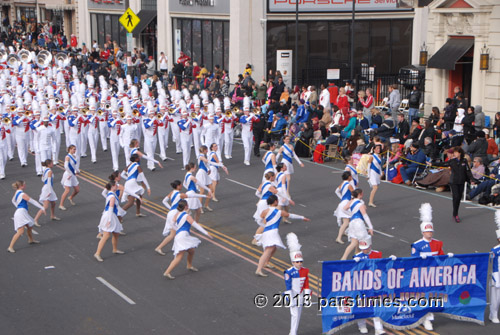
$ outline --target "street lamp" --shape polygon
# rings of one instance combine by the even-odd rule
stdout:
[[[480,70],[488,70],[489,68],[489,48],[486,47],[486,45],[485,43],[482,49],[481,47],[480,62]]]
[[[425,41],[421,47],[420,51],[419,64],[421,66],[427,66],[428,56],[427,45],[426,47]]]

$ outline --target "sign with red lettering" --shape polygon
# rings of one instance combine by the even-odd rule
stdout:
[[[299,2],[299,12],[347,12],[352,11],[352,0],[268,0],[268,12],[296,12],[296,3]],[[413,10],[414,0],[356,0],[355,9],[357,11],[409,11]]]

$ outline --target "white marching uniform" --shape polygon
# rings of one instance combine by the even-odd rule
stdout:
[[[219,126],[214,120],[214,123],[208,122],[204,123],[204,127],[203,125],[204,131],[205,139],[204,143],[210,150],[210,146],[214,143],[219,144]]]
[[[183,185],[187,190],[186,194],[190,197],[186,199],[188,203],[189,209],[194,210],[195,210],[202,207],[199,198],[193,197],[190,196],[192,195],[196,195],[198,190],[196,184],[192,179],[193,178],[194,178],[191,172],[187,172],[184,179]],[[198,185],[202,186],[199,181],[197,179]],[[203,186],[204,188],[208,190],[204,184]]]
[[[258,245],[262,245],[263,248],[275,246],[286,249],[283,243],[279,234],[279,227],[281,220],[281,210],[275,209],[270,208],[265,218],[265,223],[264,230],[262,234],[257,241]]]
[[[110,136],[110,129],[108,126],[109,116],[109,112],[105,111],[103,116],[99,118],[99,130],[101,142],[102,147],[103,151],[107,151],[108,147],[107,146],[107,140]]]
[[[272,182],[268,181],[264,182],[261,188],[261,192],[260,193],[257,191],[256,195],[261,197],[257,204],[257,208],[256,211],[253,216],[254,219],[259,226],[264,226],[264,223],[261,217],[262,212],[269,207],[267,203],[267,199],[273,194],[270,190],[270,187],[273,187]]]
[[[168,112],[165,111],[165,113],[161,120],[162,125],[158,127],[158,136],[160,151],[160,156],[163,161],[167,158],[166,154],[165,149],[168,148],[169,142],[169,123],[173,120],[169,117]]]
[[[121,128],[121,134],[120,132],[121,140],[120,142],[123,147],[124,151],[126,166],[129,166],[130,162],[131,151],[130,144],[133,139],[139,139],[138,134],[138,128],[136,124],[132,123],[131,124],[125,123]]]
[[[122,128],[123,122],[119,119],[114,119],[110,117],[108,120],[108,124],[110,136],[110,145],[112,160],[113,170],[118,172],[119,168],[119,164],[120,142],[121,138],[120,135]]]
[[[182,152],[183,160],[183,167],[187,165],[190,161],[191,148],[192,140],[192,129],[191,120],[187,119],[182,119],[177,122],[177,124],[179,131],[179,135]]]
[[[46,126],[42,124],[37,128],[38,138],[38,143],[40,154],[40,158],[41,162],[45,162],[48,159],[52,159],[55,155],[54,149],[54,145],[57,145],[57,141],[56,132],[53,126],[49,124],[46,128]]]
[[[13,205],[17,208],[14,215],[14,227],[15,231],[16,231],[26,225],[33,227],[35,222],[33,218],[29,215],[28,210],[28,202],[22,198],[24,192],[21,190],[17,190],[12,199]],[[44,208],[41,206],[35,202],[40,208]]]
[[[79,182],[75,174],[79,172],[79,171],[77,158],[72,155],[73,154],[68,153],[67,156],[69,159],[67,162],[65,159],[65,165],[64,163],[65,171],[61,180],[61,184],[65,187],[74,187],[79,185]]]
[[[199,183],[203,185],[209,185],[213,182],[212,181],[209,175],[210,171],[205,162],[205,161],[201,160],[202,157],[205,157],[205,155],[200,153],[198,156],[198,168],[199,166],[196,176],[196,178]]]
[[[61,136],[63,129],[63,123],[67,123],[66,120],[65,114],[61,113],[62,112],[58,112],[50,118],[50,122],[51,121],[55,131],[55,140],[52,144],[53,153],[52,158],[53,162],[58,162],[59,158],[60,149],[61,143]],[[68,135],[68,140],[69,138],[69,134]],[[42,160],[43,162],[43,157]],[[68,131],[69,132],[69,128]]]
[[[122,218],[128,213],[120,206],[119,202],[114,204],[118,207],[117,208],[118,212],[117,211],[117,216]],[[109,192],[107,189],[103,189],[101,195],[106,199]],[[115,193],[118,199],[120,199],[120,191],[118,188]]]
[[[358,240],[363,240],[369,236],[366,225],[369,229],[374,229],[368,215],[365,216],[361,213],[360,208],[365,203],[361,200],[357,199],[352,202],[350,209],[352,214],[349,225],[348,234],[349,238],[354,238]]]
[[[58,200],[58,199],[55,192],[53,188],[53,182],[54,176],[48,176],[49,172],[53,172],[50,168],[46,167],[44,167],[41,179],[44,184],[42,188],[41,193],[39,199],[40,202],[49,201],[54,202]]]
[[[352,180],[351,184],[355,190],[356,188],[357,190],[359,181],[359,176],[357,171],[355,167],[349,164],[347,164],[345,168],[345,171],[349,171],[351,174]]]
[[[105,208],[102,214],[100,222],[98,227],[100,232],[119,233],[124,229],[118,218],[118,206],[119,200],[117,195],[113,192],[109,191],[106,198],[106,203]],[[110,202],[114,197],[115,201],[113,208],[110,206]]]
[[[18,116],[13,117],[12,123],[14,127],[15,137],[15,143],[16,141],[18,155],[21,165],[27,165],[27,158],[29,135],[29,119],[24,115],[20,117]]]
[[[158,126],[163,126],[156,117],[151,118],[147,118],[143,120],[144,130],[144,150],[146,154],[150,157],[154,158],[155,150],[156,152]],[[154,162],[148,160],[147,165],[148,169],[152,170],[155,166],[154,167]]]
[[[71,115],[67,117],[69,126],[69,135],[70,145],[75,145],[76,149],[76,158],[79,163],[82,151],[81,135],[82,127],[82,123],[85,122],[81,115],[75,116]]]
[[[278,195],[279,203],[280,206],[289,206],[290,202],[290,200],[288,197],[288,183],[286,179],[286,172],[279,172],[275,179],[276,181],[276,187],[278,191]]]
[[[203,116],[201,112],[199,112],[197,116],[194,118],[192,118],[192,137],[195,153],[199,153],[200,145],[201,147],[201,135],[203,128]]]
[[[181,199],[180,195],[180,191],[175,190],[171,193],[170,197],[166,196],[163,200],[162,202],[169,210],[168,214],[167,215],[163,232],[163,236],[165,236],[169,235],[172,229],[175,229],[175,223],[173,219],[178,212],[177,208],[178,204]],[[170,205],[169,206],[168,201],[170,201]]]
[[[89,123],[88,130],[88,141],[91,153],[91,160],[92,162],[96,162],[96,154],[98,145],[99,135],[99,125],[101,120],[99,116],[96,114],[92,114],[94,115],[90,115],[88,119]]]
[[[35,153],[35,165],[36,171],[39,176],[42,174],[41,156],[40,147],[39,134],[38,130],[41,124],[41,122],[35,119],[30,122],[31,136],[32,141],[31,148]],[[51,152],[48,156],[49,159],[51,156]]]
[[[334,216],[336,216],[339,227],[342,225],[342,219],[345,218],[350,218],[351,214],[350,210],[345,210],[344,208],[348,203],[351,199],[351,192],[349,189],[350,182],[344,180],[341,186],[342,187],[336,189],[335,193],[341,200],[334,213]]]
[[[218,155],[216,151],[211,151],[209,155],[210,167],[210,174],[209,176],[212,181],[219,181],[220,179],[219,169],[222,165],[221,163],[217,163]]]
[[[145,179],[139,180],[142,174],[140,174],[138,169],[140,165],[136,162],[132,162],[129,166],[127,170],[127,179],[124,186],[124,193],[121,200],[122,202],[126,202],[128,195],[138,198],[144,194],[144,188],[138,183],[145,180]]]
[[[283,144],[283,150],[282,152],[283,156],[281,162],[287,166],[287,170],[285,173],[289,175],[293,174],[294,173],[293,162],[292,158],[293,158],[300,164],[302,164],[299,158],[294,151],[293,145],[289,144]]]
[[[180,121],[180,116],[179,109],[177,108],[172,116],[172,123],[170,128],[172,132],[172,138],[173,140],[176,144],[176,153],[181,153],[182,151],[181,143],[180,138],[180,132],[178,124],[178,121]]]
[[[371,187],[376,186],[380,184],[382,167],[382,161],[380,157],[375,153],[374,152],[372,163],[370,164],[369,171],[369,175],[368,182]]]
[[[8,157],[8,152],[7,148],[8,146],[7,131],[5,127],[1,125],[0,126],[0,177],[5,177],[5,167]]]
[[[247,115],[249,116],[242,115],[239,120],[241,124],[242,130],[241,138],[242,138],[244,149],[244,162],[250,162],[251,151],[253,146],[253,122],[260,121],[253,114]]]
[[[176,232],[172,249],[175,257],[179,252],[188,250],[197,247],[201,242],[197,237],[191,236],[190,231],[192,225],[194,227],[205,235],[209,235],[200,225],[195,222],[191,224],[187,223],[187,218],[188,214],[185,212],[181,212],[176,219],[174,228]]]

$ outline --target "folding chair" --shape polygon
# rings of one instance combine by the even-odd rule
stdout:
[[[337,158],[341,158],[340,154],[338,150],[338,145],[334,144],[328,144],[327,146],[326,144],[325,155],[326,155],[324,160],[332,160]]]
[[[418,168],[417,172],[414,175],[412,182],[413,185],[418,177],[419,178],[426,175],[427,174],[429,169],[430,169],[430,166],[426,164],[426,165],[423,170],[420,171]],[[429,157],[426,158],[426,163],[431,161],[431,158]],[[419,171],[421,172],[418,172]]]
[[[386,104],[388,101],[388,97],[386,97],[382,100],[381,105],[377,106],[374,107],[378,109],[380,110],[384,110],[382,109],[386,108]]]

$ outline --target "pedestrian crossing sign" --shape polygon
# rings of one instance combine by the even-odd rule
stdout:
[[[135,27],[139,24],[140,20],[138,16],[130,9],[132,8],[128,8],[125,12],[120,18],[119,20],[120,22],[129,33],[132,33]]]

